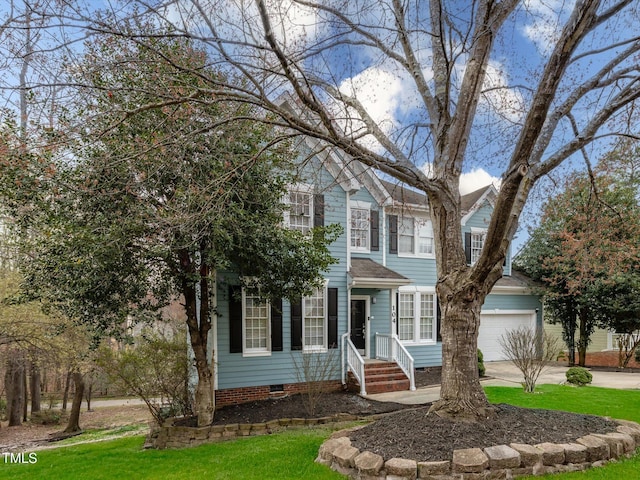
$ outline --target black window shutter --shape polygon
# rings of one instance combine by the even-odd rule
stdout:
[[[241,286],[233,285],[229,287],[229,323],[230,345],[230,353],[242,353],[242,343],[243,339],[242,328],[242,311]]]
[[[398,219],[397,215],[389,215],[389,232],[390,236],[389,241],[389,253],[396,254],[398,253]]]
[[[316,194],[313,198],[313,216],[314,214],[313,223],[313,227],[320,227],[324,226],[324,195],[320,194]]]
[[[328,288],[328,348],[338,348],[338,288]]]
[[[471,263],[471,232],[465,232],[465,243],[464,248],[465,246],[465,252],[466,262],[469,266]]]
[[[301,299],[291,304],[291,350],[302,350],[302,304]]]
[[[283,324],[282,305],[282,298],[271,302],[271,351],[283,351],[283,339],[282,328]]]
[[[379,212],[376,210],[372,210],[370,213],[370,234],[371,238],[370,243],[371,247],[370,248],[371,251],[379,251]]]
[[[442,341],[441,330],[441,311],[439,303],[436,296],[436,336],[437,334],[436,339],[439,343],[440,342]]]

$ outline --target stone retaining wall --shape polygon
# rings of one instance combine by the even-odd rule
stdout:
[[[313,418],[309,419],[301,418],[287,418],[254,424],[238,424],[216,425],[204,427],[191,427],[175,426],[174,424],[178,419],[173,418],[166,420],[162,426],[152,425],[146,445],[151,448],[163,449],[170,448],[181,448],[233,439],[239,437],[269,434],[282,429],[303,427],[304,426],[360,420],[365,418],[369,420],[379,418],[375,416],[360,417],[348,414],[339,414],[329,417]]]
[[[414,460],[399,458],[385,460],[379,455],[366,451],[361,452],[351,445],[348,435],[353,429],[339,431],[321,445],[317,462],[327,465],[340,473],[357,480],[467,480],[510,479],[526,475],[541,475],[549,473],[578,471],[603,465],[609,461],[625,456],[631,456],[640,445],[640,424],[628,421],[617,421],[619,425],[615,433],[587,435],[578,439],[574,443],[562,444],[544,443],[535,445],[515,444],[494,446],[482,449],[474,448],[454,451],[452,459],[434,462],[418,462]]]

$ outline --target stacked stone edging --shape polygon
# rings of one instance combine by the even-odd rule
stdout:
[[[276,431],[288,428],[298,428],[313,425],[346,422],[366,419],[373,420],[387,414],[367,416],[359,416],[348,414],[338,414],[333,416],[314,418],[284,418],[256,424],[237,424],[215,425],[203,427],[189,427],[173,425],[181,419],[175,418],[167,419],[162,426],[153,425],[150,429],[150,433],[146,443],[149,447],[159,449],[188,447],[228,440],[241,437],[270,434]]]
[[[609,461],[625,456],[630,457],[640,445],[640,424],[623,420],[615,420],[619,425],[614,433],[588,435],[578,438],[575,442],[564,444],[544,443],[533,445],[515,443],[488,447],[483,449],[477,448],[455,450],[451,460],[423,462],[408,459],[396,458],[385,460],[381,456],[368,451],[361,452],[352,445],[348,435],[353,429],[337,432],[321,445],[316,462],[328,465],[334,470],[355,480],[461,480],[510,479],[526,475],[542,475],[551,473],[579,471],[604,465]]]

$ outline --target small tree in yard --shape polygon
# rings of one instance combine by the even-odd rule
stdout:
[[[85,86],[76,105],[78,118],[86,119],[81,137],[73,145],[74,162],[58,159],[49,181],[33,194],[33,254],[25,265],[29,293],[90,328],[99,337],[122,335],[122,326],[129,317],[138,322],[159,320],[161,308],[177,297],[181,297],[197,376],[194,404],[199,426],[211,424],[215,409],[213,352],[209,349],[218,270],[232,270],[259,281],[261,294],[270,298],[296,298],[309,293],[334,261],[327,247],[339,234],[334,226],[316,227],[310,236],[282,227],[286,186],[297,181],[293,161],[296,155],[289,142],[273,147],[274,128],[254,121],[264,113],[247,105],[221,101],[217,94],[200,95],[203,74],[225,76],[211,69],[205,51],[195,49],[188,40],[163,39],[146,46],[117,36],[102,38],[87,46],[88,54],[80,66],[71,70],[78,82]],[[132,33],[148,32],[149,25],[129,25]],[[141,109],[131,117],[129,108]],[[195,103],[185,102],[183,95],[189,96]]]
[[[560,351],[559,343],[556,337],[552,337],[545,332],[538,334],[535,329],[522,326],[514,330],[509,330],[499,338],[499,342],[507,358],[521,371],[524,377],[523,385],[525,392],[530,393],[534,392],[537,380],[544,369],[549,363],[555,359]]]
[[[324,353],[304,353],[300,355],[292,354],[292,358],[297,382],[303,384],[305,389],[302,394],[302,398],[305,409],[310,416],[314,416],[321,400],[325,393],[329,391],[331,387],[330,381],[339,371],[339,364],[337,350],[332,349]]]
[[[186,328],[183,324],[166,333],[154,331],[144,334],[135,344],[118,351],[107,348],[101,349],[96,362],[108,376],[111,381],[143,400],[154,418],[160,425],[165,418],[172,416],[192,414],[192,399],[188,388],[189,368],[189,359],[186,338]]]

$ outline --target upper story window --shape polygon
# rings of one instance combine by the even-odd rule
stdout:
[[[300,231],[303,233],[308,233],[313,226],[313,220],[312,216],[313,212],[313,195],[307,192],[293,191],[289,193],[289,228]]]
[[[357,201],[352,201],[350,208],[350,245],[354,251],[362,251],[369,252],[372,248],[371,242],[372,214],[369,203]]]
[[[284,197],[283,201],[286,205],[284,212],[284,223],[288,228],[300,231],[304,234],[308,233],[315,227],[324,226],[324,195],[315,193],[312,185],[299,183],[291,185],[288,194]]]
[[[469,253],[467,261],[472,265],[476,263],[480,256],[485,241],[486,235],[486,230],[480,229],[472,229],[468,235],[466,240],[470,243],[467,249]]]
[[[369,246],[370,226],[369,209],[353,208],[351,210],[351,245],[354,249],[363,250],[368,250]]]
[[[398,251],[400,255],[434,256],[434,239],[432,226],[430,220],[423,218],[403,217],[399,220],[398,231],[399,238],[398,245]]]

